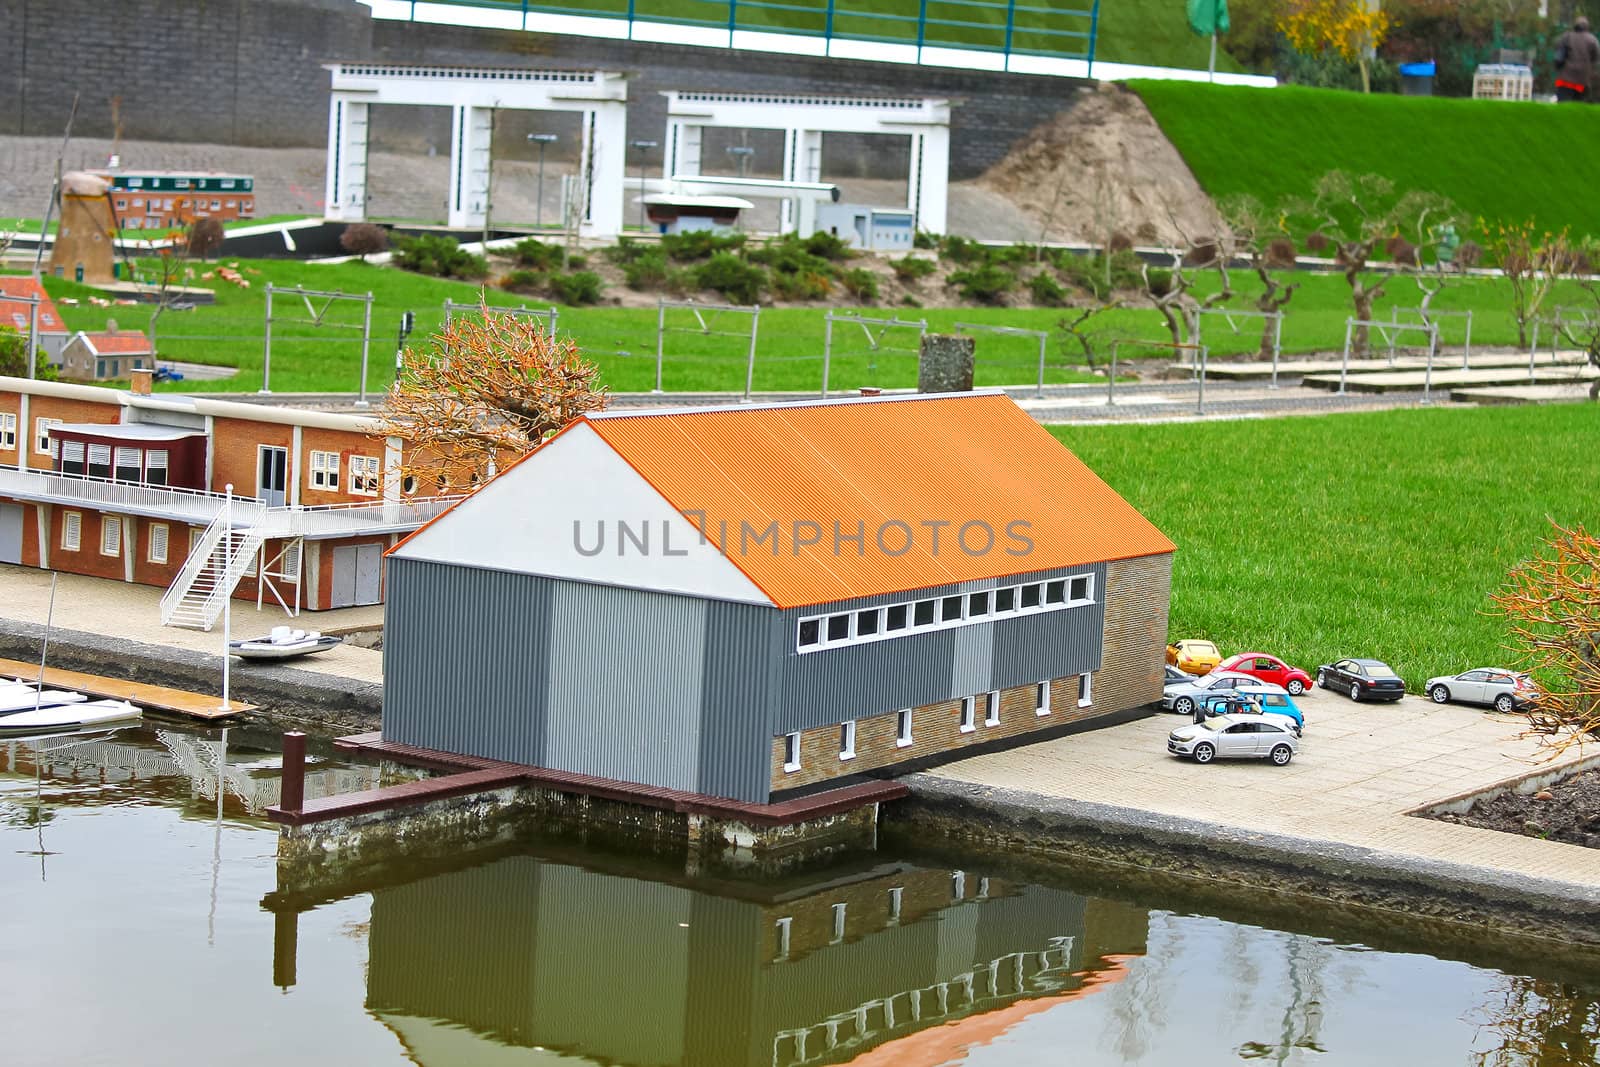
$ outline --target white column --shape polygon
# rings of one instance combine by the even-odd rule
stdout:
[[[792,170],[791,180],[806,182],[820,182],[821,164],[822,132],[817,130],[794,129],[786,132],[786,169]],[[785,201],[785,232],[792,230],[803,238],[815,232],[815,201],[808,199]]]
[[[286,472],[287,482],[287,504],[292,507],[298,507],[301,502],[300,498],[302,478],[302,470],[309,469],[309,457],[303,453],[303,427],[297,424],[292,429],[291,453],[288,460]]]
[[[360,221],[366,217],[367,177],[368,104],[352,100],[338,92],[331,95],[325,190],[325,218],[334,221]]]
[[[785,130],[784,148],[783,179],[790,181],[799,180],[800,166],[799,156],[804,131],[790,128]],[[794,231],[796,224],[795,199],[787,198],[782,201],[780,219],[780,233],[789,233]]]
[[[592,186],[589,193],[587,221],[581,231],[584,237],[613,238],[622,232],[625,208],[623,186],[626,171],[628,134],[625,102],[607,101],[599,104],[594,111],[585,114],[585,152],[591,154]],[[590,120],[593,124],[592,137],[589,132]]]
[[[915,225],[917,229],[937,234],[945,234],[947,226],[949,161],[949,126],[933,126],[913,138],[912,179],[909,186],[911,201],[908,206],[916,212]]]
[[[452,108],[451,161],[447,214],[447,226],[458,229],[481,229],[485,223],[489,192],[489,168],[493,109],[459,105]]]
[[[676,175],[698,175],[702,174],[703,152],[703,126],[686,124],[681,120],[672,120],[669,124],[668,137],[674,153],[668,161],[667,173],[663,177],[669,180]]]

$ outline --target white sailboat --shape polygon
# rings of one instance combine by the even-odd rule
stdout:
[[[125,700],[94,700],[74,691],[44,689],[43,682],[53,615],[57,575],[52,574],[52,585],[45,633],[41,648],[40,682],[37,686],[20,681],[0,683],[0,736],[75,730],[104,724],[125,722],[142,718],[142,710]]]

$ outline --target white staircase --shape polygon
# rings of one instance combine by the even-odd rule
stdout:
[[[262,510],[259,504],[234,502],[230,522],[225,521],[223,511],[219,511],[195,545],[178,576],[161,599],[162,624],[210,630],[222,612],[223,606],[249,568],[264,540],[261,524]]]

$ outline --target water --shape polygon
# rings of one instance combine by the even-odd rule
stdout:
[[[1548,959],[1531,968],[1488,946],[1438,937],[1473,963],[1393,947],[1420,941],[1368,918],[1369,931],[1318,930],[1318,915],[1299,915],[1291,933],[1256,918],[1257,901],[1227,903],[1220,919],[1175,899],[1151,899],[1047,874],[1018,878],[983,861],[880,853],[772,884],[691,876],[671,857],[630,856],[555,840],[394,868],[357,883],[278,887],[274,832],[256,812],[277,798],[271,735],[229,734],[220,817],[216,791],[221,734],[149,726],[90,737],[0,745],[0,976],[10,1022],[2,1062],[19,1065],[128,1063],[525,1065],[594,1064],[784,1067],[802,1063],[1025,1065],[1395,1064],[1592,1065],[1600,1035],[1600,984],[1582,964]],[[315,764],[311,787],[358,788],[376,772],[323,759]]]

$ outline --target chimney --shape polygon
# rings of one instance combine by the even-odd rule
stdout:
[[[105,333],[115,335],[118,331],[118,326],[116,320],[108,318],[106,321]]]
[[[152,394],[153,368],[135,368],[130,371],[131,392],[136,395],[147,396]]]
[[[881,395],[881,388],[877,387],[868,386],[866,387],[860,387],[859,392],[861,397],[876,397]]]

